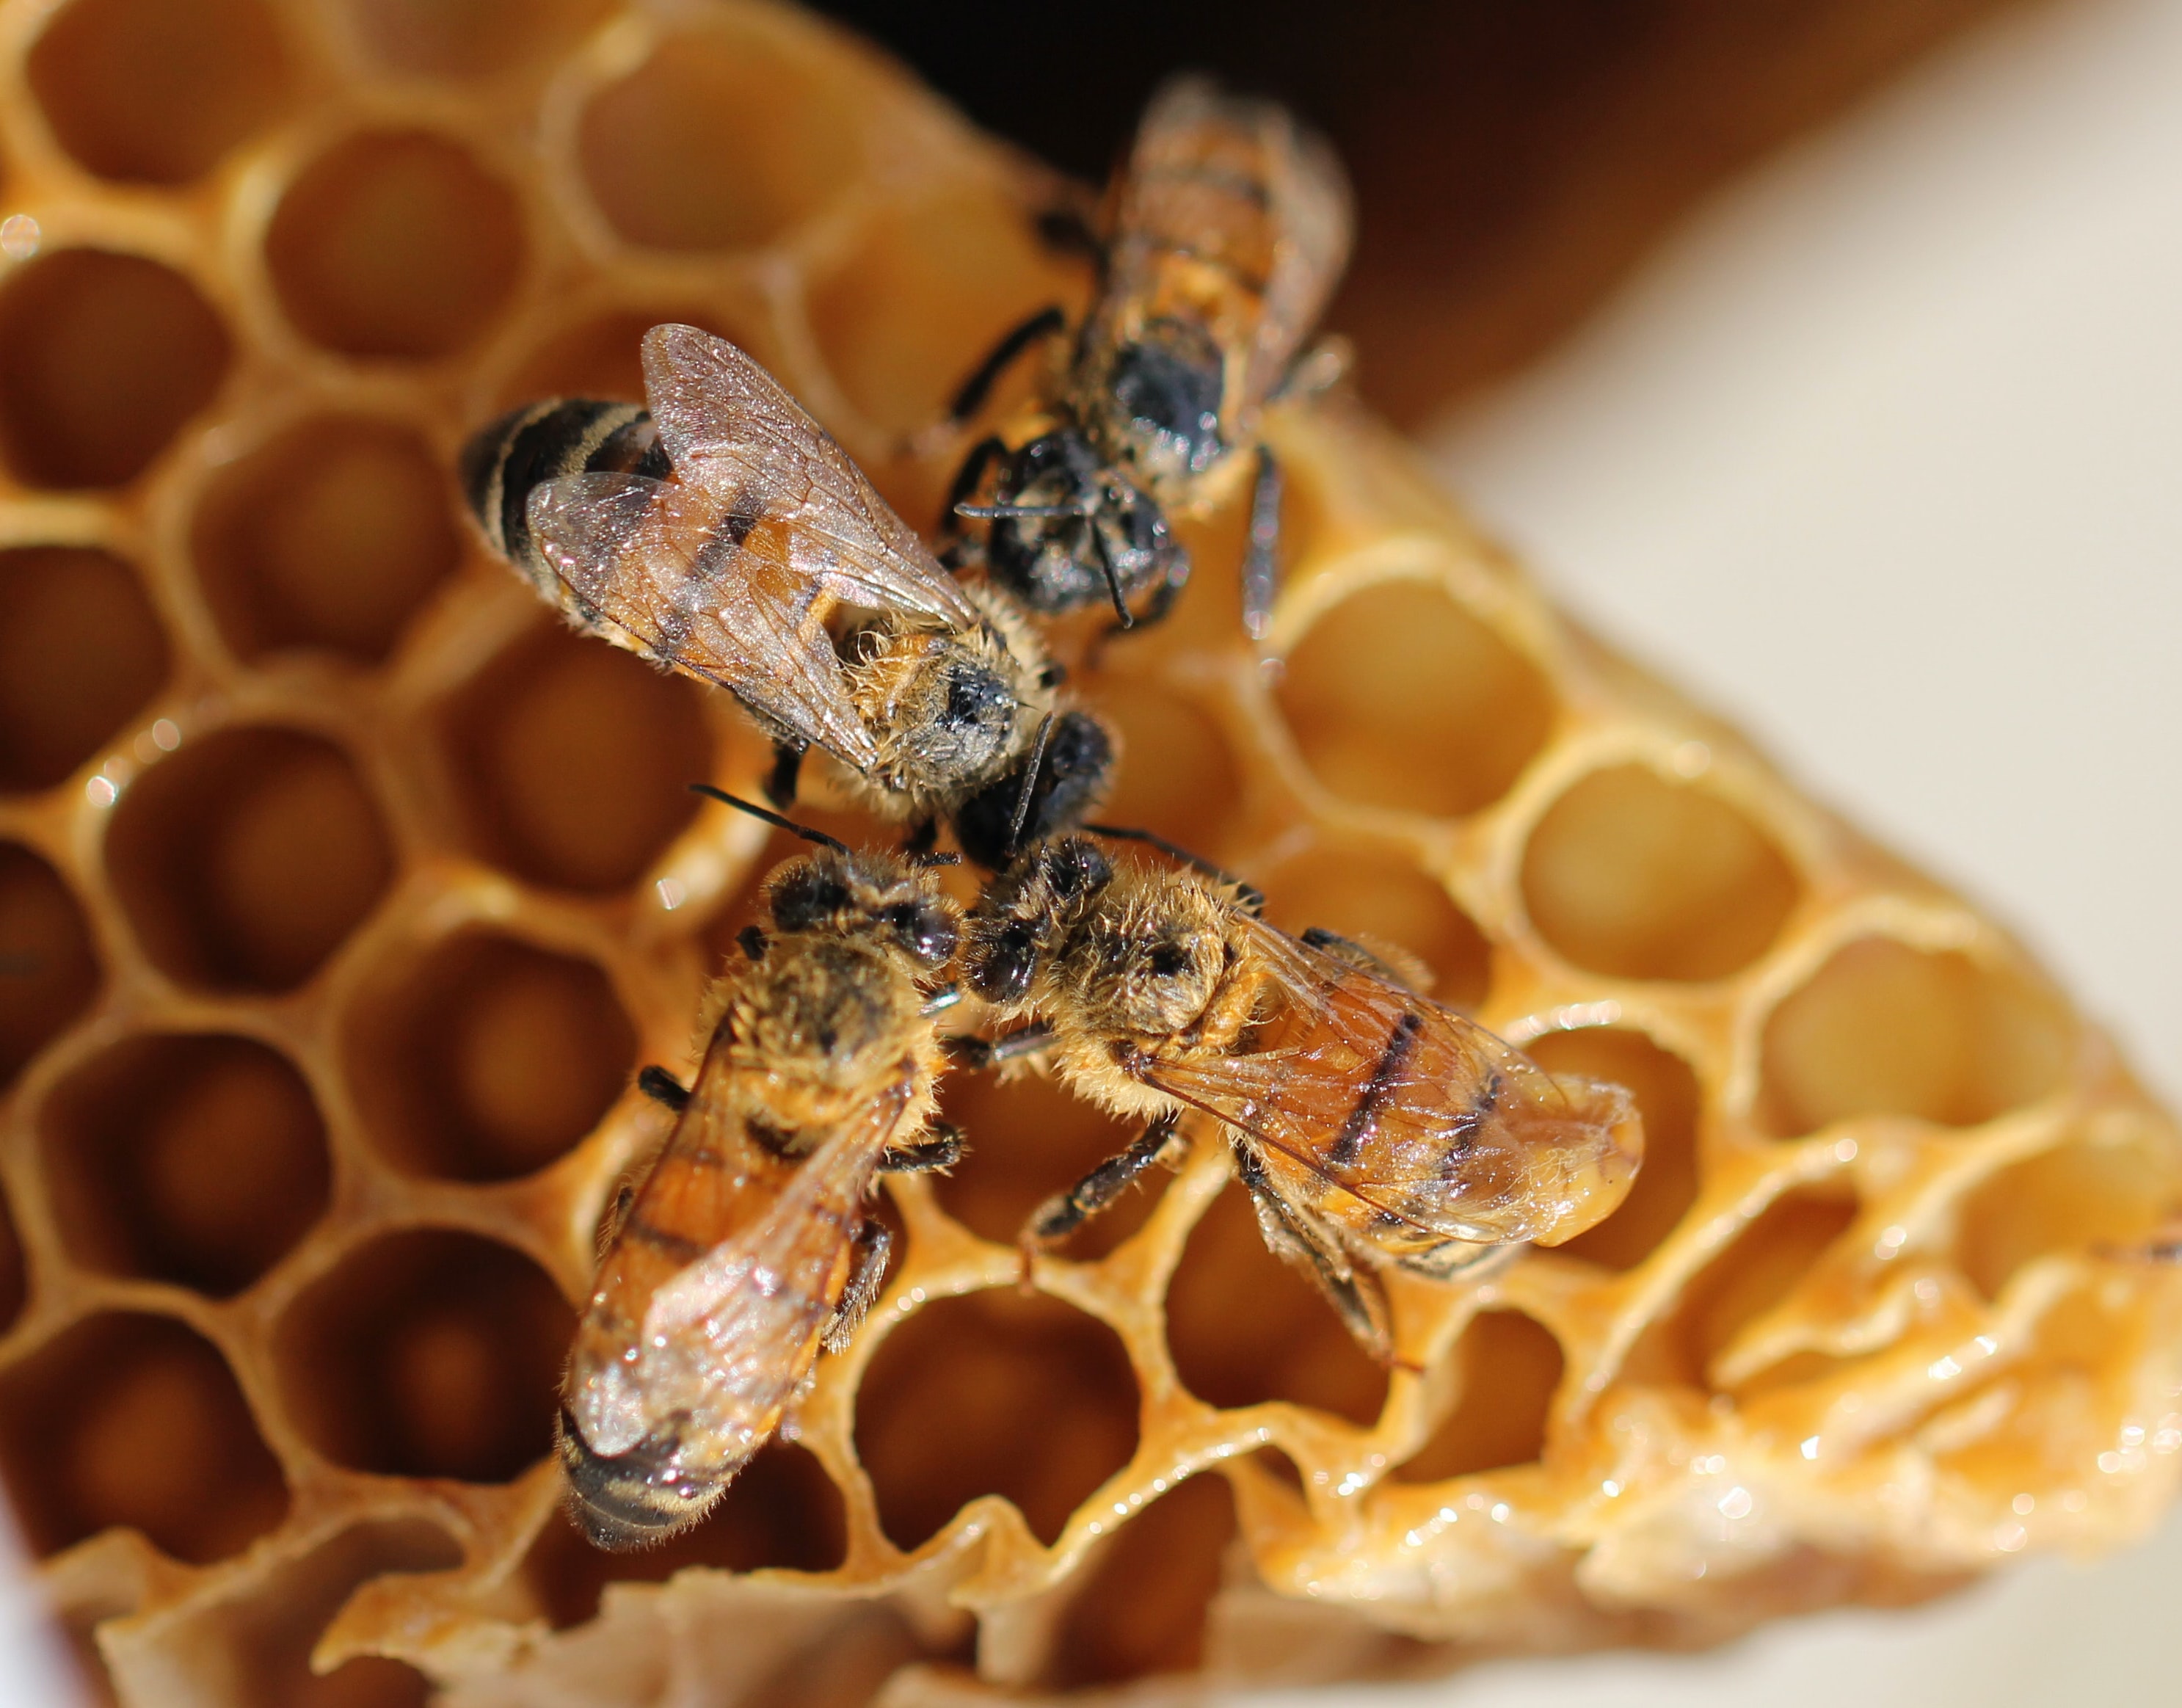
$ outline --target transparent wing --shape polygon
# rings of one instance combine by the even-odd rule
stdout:
[[[777,534],[755,534],[753,523],[712,488],[618,473],[585,473],[546,482],[531,493],[526,510],[534,540],[561,579],[579,617],[610,629],[654,661],[722,685],[789,734],[826,748],[859,769],[876,762],[876,747],[850,703],[818,596],[829,586],[783,561]]]
[[[1251,928],[1286,1001],[1260,1051],[1189,1064],[1155,1061],[1150,1082],[1202,1108],[1334,1187],[1422,1232],[1485,1244],[1566,1238],[1618,1202],[1633,1170],[1637,1140],[1633,1103],[1622,1088],[1547,1073],[1526,1056],[1462,1017],[1253,921]]]
[[[928,616],[959,626],[973,626],[977,613],[914,533],[886,504],[839,446],[756,361],[731,343],[684,324],[652,327],[641,343],[647,401],[677,477],[751,509],[748,493],[762,495],[761,513],[785,526],[791,562],[808,574],[829,577],[847,603]]]

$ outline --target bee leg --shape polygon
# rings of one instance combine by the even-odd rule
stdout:
[[[1261,443],[1257,450],[1258,467],[1251,498],[1248,546],[1242,568],[1243,622],[1247,635],[1253,641],[1262,640],[1269,629],[1278,585],[1278,548],[1284,479],[1281,468],[1270,447]]]
[[[664,1069],[655,1065],[647,1065],[640,1071],[636,1081],[637,1087],[644,1095],[678,1114],[686,1109],[691,1092]]]
[[[931,1136],[922,1142],[904,1145],[882,1153],[878,1167],[881,1173],[914,1173],[942,1172],[955,1166],[965,1153],[963,1136],[959,1128],[936,1122],[928,1128]]]
[[[1005,335],[964,381],[950,402],[942,424],[946,429],[958,429],[979,412],[1000,375],[1026,350],[1038,342],[1066,330],[1066,313],[1056,303],[1037,311]]]
[[[839,1353],[846,1348],[881,1292],[892,1244],[892,1232],[881,1222],[867,1217],[852,1238],[855,1251],[852,1271],[833,1314],[822,1334],[821,1345],[828,1353]]]
[[[766,797],[778,808],[784,811],[793,807],[796,798],[800,772],[806,750],[801,746],[783,741],[775,743],[773,766],[763,786]]]
[[[736,934],[735,941],[749,962],[756,963],[762,960],[767,946],[767,940],[761,928],[753,923],[744,926]]]
[[[1271,1185],[1256,1155],[1243,1145],[1235,1146],[1238,1176],[1252,1195],[1261,1233],[1270,1250],[1310,1278],[1332,1306],[1351,1335],[1376,1361],[1388,1368],[1395,1366],[1390,1311],[1382,1284],[1375,1273],[1356,1263],[1334,1237],[1299,1209],[1288,1203]]]
[[[957,506],[966,502],[978,488],[993,462],[1006,454],[1007,446],[998,435],[989,435],[972,446],[957,472],[944,500],[937,530],[943,541],[960,536],[962,518],[957,514]]]
[[[980,1071],[1039,1051],[1053,1042],[1051,1028],[1038,1023],[990,1041],[967,1034],[950,1035],[942,1042],[955,1064],[973,1071]]]
[[[1109,1207],[1140,1174],[1159,1160],[1175,1139],[1177,1117],[1169,1114],[1155,1120],[1129,1148],[1093,1169],[1067,1191],[1055,1195],[1041,1205],[1027,1223],[1018,1241],[1026,1253],[1050,1247],[1096,1214]]]

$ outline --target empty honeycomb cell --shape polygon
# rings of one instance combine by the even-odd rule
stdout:
[[[110,1312],[79,1323],[0,1376],[0,1461],[25,1539],[39,1556],[54,1553],[112,1526],[131,1526],[174,1559],[198,1565],[229,1557],[280,1524],[288,1506],[285,1484],[220,1353],[197,1334],[169,1317]]]
[[[301,984],[318,969],[374,905],[392,876],[392,855],[379,814],[347,755],[323,739],[290,729],[258,727],[222,731],[191,744],[136,780],[114,810],[106,854],[114,887],[147,954],[177,979],[226,989],[284,991]]]
[[[564,49],[575,36],[608,14],[611,0],[344,0],[344,8],[357,32],[374,57],[390,68],[428,76],[460,78],[484,75],[534,64]]]
[[[1891,939],[1869,936],[1847,945],[1774,1011],[1764,1032],[1760,1106],[1774,1132],[1797,1137],[1839,1120],[1867,1114],[1902,1114],[1955,1128],[1974,1125],[2038,1099],[2059,1082],[2073,1041],[2065,1012],[2052,995],[2023,978],[1992,970],[1957,952],[1926,952]]]
[[[4,1089],[45,1044],[71,1024],[90,1005],[99,987],[101,971],[82,910],[60,875],[39,856],[16,844],[0,843],[0,1090]]]
[[[1564,1375],[1565,1356],[1552,1333],[1521,1312],[1498,1310],[1479,1312],[1465,1330],[1455,1353],[1462,1375],[1456,1404],[1420,1449],[1393,1472],[1396,1481],[1426,1483],[1539,1460],[1543,1452],[1552,1400]]]
[[[1098,816],[1107,823],[1151,829],[1200,854],[1214,851],[1234,819],[1242,796],[1243,779],[1227,734],[1213,718],[1187,697],[1144,679],[1119,679],[1101,685],[1093,703],[1118,727],[1123,760],[1117,768],[1113,792]]]
[[[509,1248],[467,1233],[415,1228],[380,1238],[355,1251],[295,1301],[277,1329],[276,1362],[289,1407],[309,1440],[329,1458],[359,1471],[490,1483],[511,1481],[549,1450],[560,1367],[574,1330],[574,1314],[540,1268]]]
[[[628,75],[599,91],[582,115],[578,141],[579,169],[589,194],[610,227],[632,245],[672,251],[723,251],[764,246],[817,212],[840,190],[861,162],[867,115],[845,81],[826,77],[768,33],[730,28],[671,37]]]
[[[1192,1395],[1216,1406],[1237,1407],[1277,1400],[1312,1406],[1360,1424],[1375,1422],[1385,1402],[1387,1373],[1360,1348],[1314,1284],[1266,1249],[1248,1193],[1232,1183],[1215,1201],[1193,1228],[1166,1292],[1168,1343],[1177,1373]]]
[[[14,1217],[4,1199],[0,1199],[0,1334],[12,1327],[27,1300],[28,1278],[24,1252]]]
[[[330,1174],[323,1123],[310,1090],[288,1060],[257,1040],[213,1034],[134,1037],[107,1050],[60,1084],[42,1113],[42,1143],[49,1193],[70,1252],[80,1262],[110,1273],[163,1279],[222,1296],[241,1290],[286,1253],[325,1210]]]
[[[1725,977],[1747,965],[1769,948],[1798,897],[1798,877],[1774,842],[1734,806],[1703,788],[1669,781],[1646,766],[1625,765],[1592,773],[1570,787],[1533,827],[1521,873],[1526,906],[1533,925],[1553,948],[1580,967],[1623,978],[1697,981]]]
[[[1371,944],[1390,945],[1420,959],[1433,976],[1425,989],[1439,1000],[1458,1008],[1474,1009],[1482,1004],[1491,986],[1491,946],[1474,922],[1451,901],[1443,887],[1409,862],[1388,852],[1329,846],[1299,856],[1258,877],[1267,896],[1267,918],[1293,934],[1315,926]]]
[[[507,408],[551,396],[577,396],[636,402],[645,401],[640,354],[641,338],[653,325],[685,324],[727,339],[764,362],[768,340],[701,305],[667,306],[655,310],[623,310],[599,315],[542,339],[499,389],[500,402]]]
[[[942,1207],[976,1234],[999,1242],[1012,1242],[1041,1203],[1131,1144],[1143,1127],[1117,1119],[1043,1076],[958,1073],[944,1084],[943,1114],[965,1134],[968,1153],[950,1174],[936,1178],[935,1189]],[[1087,1261],[1104,1256],[1142,1226],[1170,1176],[1156,1167],[1142,1175],[1120,1199],[1071,1237],[1063,1248],[1069,1257]]]
[[[267,265],[287,317],[313,342],[340,353],[363,358],[428,358],[451,354],[479,336],[507,300],[523,263],[524,241],[520,207],[511,188],[450,138],[419,130],[390,130],[357,135],[331,147],[299,174],[276,208],[264,240]]]
[[[566,1152],[594,1127],[627,1085],[635,1068],[636,1034],[598,966],[496,934],[468,931],[435,945],[420,962],[364,993],[353,1018],[347,1076],[375,1142],[397,1165],[417,1173],[466,1180],[504,1180],[531,1173]]]
[[[996,188],[961,189],[941,199],[888,209],[865,226],[861,243],[812,286],[809,306],[812,328],[831,373],[865,419],[902,435],[938,419],[963,381],[1005,335],[1031,314],[1053,305],[1077,308],[1086,294],[1083,269],[1064,268],[1038,236],[1033,209]]]
[[[1055,1683],[1065,1689],[1115,1683],[1145,1676],[1191,1672],[1202,1663],[1206,1609],[1222,1583],[1224,1561],[1237,1531],[1233,1498],[1223,1477],[1200,1473],[1165,1493],[1121,1527],[1067,1607],[1055,1643]]]
[[[1137,1445],[1138,1401],[1134,1378],[1120,1339],[1104,1324],[1044,1295],[1023,1296],[1011,1290],[983,1292],[928,1303],[883,1342],[863,1377],[856,1406],[856,1448],[874,1488],[882,1528],[900,1548],[914,1549],[944,1528],[966,1502],[989,1493],[1011,1500],[1039,1540],[1051,1544],[1078,1505],[1131,1459]]]
[[[1637,1379],[1708,1386],[1708,1370],[1742,1330],[1782,1301],[1855,1220],[1859,1205],[1846,1188],[1821,1187],[1792,1190],[1777,1198],[1686,1284],[1672,1315],[1650,1327],[1629,1356],[1629,1372]]]
[[[93,548],[47,545],[0,552],[0,609],[9,613],[0,630],[0,790],[38,790],[60,782],[92,757],[157,690],[168,675],[168,648],[157,617],[132,567],[110,553]]]
[[[363,417],[323,417],[297,424],[219,472],[200,505],[191,536],[197,574],[230,646],[245,659],[287,648],[321,648],[370,664],[390,652],[408,619],[460,561],[462,544],[444,471],[428,445],[409,429]]]
[[[199,1700],[219,1701],[225,1708],[423,1708],[430,1689],[421,1672],[402,1662],[374,1655],[353,1658],[326,1675],[312,1672],[310,1655],[324,1628],[359,1587],[386,1575],[444,1571],[461,1562],[461,1546],[440,1526],[414,1519],[379,1519],[352,1524],[296,1561],[284,1563],[256,1592],[210,1610],[188,1628],[181,1645],[186,1674],[208,1694]]]
[[[1581,1074],[1622,1085],[1633,1094],[1643,1119],[1644,1160],[1627,1197],[1606,1219],[1556,1249],[1614,1270],[1626,1270],[1643,1260],[1680,1224],[1698,1191],[1697,1134],[1703,1104],[1701,1086],[1688,1063],[1640,1032],[1620,1028],[1593,1028],[1547,1034],[1525,1046],[1532,1058],[1553,1073]]]
[[[633,884],[696,814],[698,802],[688,786],[712,776],[712,748],[696,685],[648,668],[634,656],[543,623],[496,663],[449,707],[446,728],[472,840],[481,856],[522,878],[568,890],[611,890]]]
[[[279,29],[258,0],[69,0],[32,45],[26,65],[31,88],[57,139],[80,164],[103,178],[164,185],[185,184],[213,169],[235,146],[266,125],[285,103],[288,74]]]
[[[1997,1171],[1963,1201],[1955,1251],[1963,1270],[1986,1299],[1996,1298],[2009,1278],[2025,1264],[2043,1255],[2087,1247],[2111,1254],[2140,1248],[2182,1203],[2182,1159],[2139,1129],[2103,1143],[2087,1140],[2065,1144]]]
[[[14,269],[0,286],[0,449],[17,478],[31,486],[66,489],[119,486],[134,479],[215,396],[230,363],[228,332],[193,284],[170,268],[139,256],[82,247],[52,252]]]
[[[756,1454],[700,1523],[643,1550],[610,1555],[591,1546],[567,1517],[557,1513],[533,1544],[523,1565],[525,1583],[556,1629],[579,1624],[595,1615],[604,1585],[615,1582],[662,1582],[684,1568],[701,1567],[739,1572],[769,1569],[818,1572],[836,1570],[846,1555],[846,1518],[839,1493],[815,1457],[801,1447],[776,1438]]]
[[[1544,743],[1554,722],[1555,696],[1537,666],[1432,582],[1397,579],[1368,585],[1321,613],[1289,656],[1276,691],[1290,735],[1321,785],[1336,796],[1366,805],[1438,817],[1470,813],[1498,799]]]

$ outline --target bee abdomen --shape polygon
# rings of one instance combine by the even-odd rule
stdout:
[[[571,1513],[592,1545],[608,1551],[624,1551],[651,1545],[701,1517],[728,1480],[724,1476],[700,1486],[667,1474],[672,1450],[649,1439],[621,1456],[597,1454],[564,1409],[557,1425],[557,1453],[572,1494]]]
[[[534,550],[525,510],[530,491],[548,480],[583,472],[619,472],[665,479],[670,468],[648,411],[636,404],[578,398],[550,400],[522,407],[490,424],[470,440],[461,454],[460,474],[465,499],[491,547],[558,600],[557,578]]]

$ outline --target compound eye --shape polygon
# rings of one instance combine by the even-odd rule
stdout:
[[[941,721],[955,728],[982,727],[1003,722],[1012,715],[1016,702],[1005,683],[994,674],[980,667],[959,667],[949,673],[947,698]]]
[[[1048,883],[1055,898],[1070,901],[1103,888],[1112,880],[1112,866],[1102,851],[1083,837],[1069,837],[1054,847],[1048,862]]]
[[[945,964],[955,954],[959,940],[959,931],[952,918],[942,909],[922,903],[905,903],[888,909],[883,918],[905,950],[924,968],[936,968]]]
[[[833,922],[847,909],[852,899],[847,888],[835,875],[814,867],[807,866],[783,878],[773,890],[771,906],[775,924],[784,932],[808,931]]]
[[[1029,995],[1037,953],[1029,927],[1016,923],[1000,929],[976,946],[966,969],[967,980],[974,993],[987,1001],[1003,1006],[1022,1001]]]

